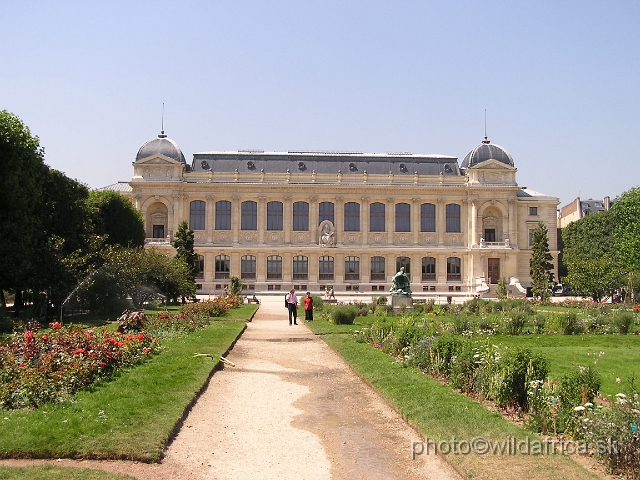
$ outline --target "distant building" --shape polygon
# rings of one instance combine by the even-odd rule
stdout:
[[[111,187],[130,197],[142,214],[147,235],[146,244],[173,253],[170,242],[180,222],[187,221],[195,233],[195,249],[200,259],[198,293],[220,293],[232,275],[240,278],[250,291],[287,291],[292,288],[319,292],[331,287],[337,292],[388,292],[393,275],[403,266],[414,293],[475,295],[487,291],[502,278],[512,285],[512,292],[524,292],[531,284],[529,269],[532,233],[540,221],[548,225],[550,250],[557,267],[557,198],[517,185],[513,157],[504,149],[486,139],[466,155],[460,166],[456,157],[430,154],[302,151],[266,152],[253,150],[196,152],[188,165],[180,148],[163,134],[141,145],[133,164],[133,180]]]
[[[590,199],[586,200],[582,200],[578,197],[569,204],[561,208],[558,220],[558,227],[563,228],[571,223],[580,219],[586,216],[597,212],[608,211],[611,206],[611,202],[610,197],[606,196],[602,201]]]

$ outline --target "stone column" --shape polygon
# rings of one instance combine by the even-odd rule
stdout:
[[[446,225],[446,215],[445,211],[446,207],[446,202],[444,198],[437,198],[437,210],[436,214],[437,218],[437,225],[436,229],[438,233],[438,244],[443,246],[445,237]]]
[[[411,230],[413,233],[413,244],[418,246],[419,242],[419,236],[421,227],[420,204],[420,198],[412,198],[411,213]]]
[[[318,244],[318,223],[319,217],[318,204],[317,197],[313,196],[309,198],[309,218],[310,238],[310,243],[314,244]]]
[[[231,226],[232,230],[232,241],[234,245],[239,244],[240,233],[241,227],[241,201],[240,196],[234,195],[232,198]]]
[[[394,207],[395,203],[395,199],[391,197],[386,199],[385,216],[385,229],[387,237],[387,243],[392,245],[393,241],[395,217],[395,211]]]
[[[213,241],[214,220],[215,216],[214,214],[215,210],[215,204],[213,195],[206,195],[206,220],[205,224],[206,232],[206,243],[212,243]]]
[[[267,224],[266,205],[266,197],[262,196],[258,198],[257,226],[258,232],[258,242],[260,245],[264,245],[265,237],[265,233]]]
[[[515,199],[508,199],[508,237],[511,245],[518,245],[517,228],[517,224],[515,203]]]
[[[283,206],[283,218],[284,240],[284,244],[290,245],[291,241],[292,222],[293,218],[292,211],[292,196],[285,196]]]
[[[471,209],[471,223],[469,240],[472,247],[477,245],[477,202],[474,200],[470,201]]]
[[[335,209],[334,214],[335,223],[334,228],[335,226],[336,245],[342,245],[344,236],[344,197],[336,197],[335,202]]]

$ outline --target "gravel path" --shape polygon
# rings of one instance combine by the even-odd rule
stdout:
[[[142,480],[152,480],[171,477],[175,480],[190,479],[282,479],[303,480],[326,479],[458,479],[457,473],[439,457],[423,455],[412,461],[410,453],[411,442],[421,437],[332,350],[300,321],[298,326],[289,326],[286,312],[280,297],[265,297],[258,312],[228,357],[237,367],[227,366],[213,376],[208,387],[187,417],[182,428],[167,450],[163,463],[156,465],[135,463],[59,460],[56,464],[95,468],[126,473]],[[21,461],[2,461],[5,465],[27,464]]]

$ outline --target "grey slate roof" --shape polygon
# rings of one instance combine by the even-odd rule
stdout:
[[[117,182],[117,183],[110,185],[97,189],[99,191],[115,191],[121,193],[128,193],[132,192],[132,188],[128,182]]]
[[[279,152],[247,151],[214,151],[194,153],[191,171],[197,172],[209,171],[218,172],[233,172],[237,169],[241,173],[245,172],[260,173],[263,169],[265,173],[299,173],[336,174],[340,172],[345,175],[378,174],[388,174],[413,176],[416,171],[420,175],[435,175],[462,176],[456,157],[441,155],[429,155],[405,153],[391,153],[383,154],[352,152],[313,152],[301,151]]]
[[[136,161],[158,154],[160,154],[177,161],[186,164],[185,157],[176,142],[166,137],[163,130],[156,138],[145,142],[140,148],[136,156]]]
[[[465,156],[461,165],[461,168],[466,169],[479,164],[490,159],[494,159],[502,163],[512,166],[514,166],[513,157],[502,147],[495,144],[491,144],[487,137],[485,135],[483,142],[477,146]]]

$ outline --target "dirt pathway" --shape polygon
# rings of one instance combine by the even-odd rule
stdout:
[[[204,480],[251,479],[335,479],[458,479],[456,472],[438,457],[424,455],[413,461],[410,454],[411,442],[419,439],[418,434],[365,383],[354,373],[346,363],[300,321],[298,326],[289,326],[280,297],[265,297],[257,314],[228,357],[237,367],[226,367],[213,376],[208,387],[187,417],[182,428],[167,450],[163,462],[157,466],[136,463],[59,460],[56,464],[79,466],[122,472],[143,480],[153,480],[163,478]],[[19,461],[4,461],[0,463],[17,465]]]

